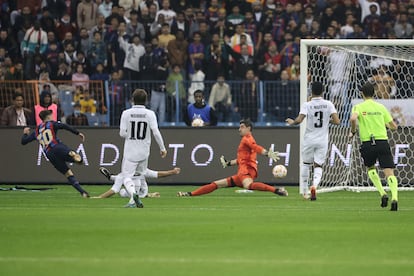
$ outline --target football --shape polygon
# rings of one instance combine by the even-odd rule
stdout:
[[[273,176],[276,178],[282,178],[286,176],[287,174],[287,168],[283,165],[277,165],[273,167],[272,172]]]
[[[191,122],[192,127],[200,127],[204,126],[204,121],[200,118],[195,118],[192,122],[192,124]]]

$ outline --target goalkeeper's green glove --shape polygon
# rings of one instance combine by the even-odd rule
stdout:
[[[272,148],[269,148],[268,153],[267,151],[267,156],[272,159],[276,162],[280,159],[279,154],[279,152],[275,151],[274,152]]]
[[[223,154],[220,158],[220,162],[224,169],[225,168],[228,166],[231,166],[231,161],[227,161],[224,157]]]

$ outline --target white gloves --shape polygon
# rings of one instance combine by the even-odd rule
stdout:
[[[280,159],[279,154],[279,152],[275,151],[274,152],[272,148],[269,148],[268,153],[267,151],[267,156],[272,159],[276,162]]]
[[[225,167],[230,166],[230,161],[228,161],[224,158],[223,154],[220,158],[220,162],[223,168],[227,168]]]

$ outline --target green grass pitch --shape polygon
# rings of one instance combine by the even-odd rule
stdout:
[[[333,276],[348,275],[414,275],[414,201],[412,192],[400,192],[400,211],[394,212],[379,207],[380,199],[378,194],[371,192],[363,193],[341,192],[321,194],[316,202],[303,201],[294,187],[288,188],[290,195],[285,198],[262,192],[247,194],[236,194],[234,188],[222,189],[203,197],[177,198],[175,192],[193,190],[192,186],[153,186],[150,190],[161,192],[161,198],[144,199],[145,209],[123,209],[126,200],[117,196],[109,199],[82,199],[71,186],[57,186],[55,190],[39,192],[0,191],[0,275],[138,275],[239,275],[328,275]],[[91,195],[96,195],[106,190],[110,186],[88,186]]]

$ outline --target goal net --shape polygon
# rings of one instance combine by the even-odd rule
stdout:
[[[342,123],[338,126],[330,126],[330,142],[327,160],[324,165],[324,175],[319,187],[321,192],[333,191],[347,189],[347,190],[364,191],[375,190],[368,177],[359,152],[359,136],[351,140],[347,137],[350,129],[349,119],[353,105],[362,101],[359,91],[360,87],[368,81],[374,84],[376,93],[376,98],[387,107],[399,127],[397,131],[388,131],[390,145],[396,167],[395,173],[399,182],[399,190],[409,190],[414,189],[413,181],[414,164],[412,143],[414,138],[414,40],[318,40],[302,39],[301,44],[301,103],[305,102],[310,94],[310,85],[312,81],[321,81],[324,85],[324,97],[332,101],[337,109]],[[305,124],[301,124],[301,144],[303,137]],[[381,170],[379,175],[384,179]]]

